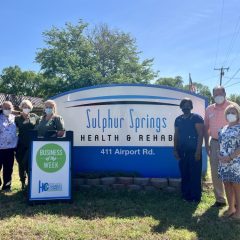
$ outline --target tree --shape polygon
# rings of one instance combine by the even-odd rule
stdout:
[[[58,89],[54,88],[55,92],[54,94],[71,89],[85,86],[94,84],[97,74],[94,64],[92,54],[92,47],[83,34],[84,30],[88,25],[81,22],[76,26],[71,25],[73,24],[66,24],[65,29],[59,29],[54,27],[49,31],[43,33],[45,44],[46,42],[47,47],[39,50],[36,57],[36,61],[40,63],[42,71],[44,76],[49,79],[49,82],[53,82],[53,88],[57,83]]]
[[[240,105],[240,95],[235,94],[231,94],[228,99],[233,102],[238,103],[236,104]]]
[[[15,66],[13,67],[8,67],[3,69],[1,74],[0,77],[0,92],[9,94],[13,94],[27,96],[33,96],[40,97],[45,96],[46,92],[43,86],[45,82],[45,80],[42,74],[38,74],[32,71],[22,71],[19,66]]]
[[[55,94],[64,91],[98,84],[109,83],[121,83],[125,82],[132,83],[149,83],[157,74],[151,68],[153,59],[140,60],[135,41],[130,35],[119,31],[109,29],[107,25],[101,25],[95,28],[91,31],[87,28],[87,24],[79,20],[79,23],[75,26],[70,23],[65,23],[65,28],[61,29],[54,27],[50,30],[43,33],[45,43],[46,47],[39,50],[36,57],[36,61],[40,63],[42,74],[50,80],[53,78],[55,82],[58,82],[58,89],[54,88]]]
[[[186,85],[182,84],[184,83],[182,77],[180,76],[176,76],[175,78],[167,77],[160,78],[157,80],[156,80],[155,84],[164,85],[181,89],[185,90],[189,90],[189,86],[188,84]],[[211,93],[208,86],[206,86],[200,83],[194,82],[193,85],[195,86],[196,90],[196,92],[195,93],[203,96],[207,98],[210,104],[211,102]]]
[[[156,80],[155,84],[164,85],[172,87],[174,87],[178,88],[183,89],[184,85],[183,87],[183,80],[181,76],[176,76],[175,78],[167,77],[160,78],[157,80]]]
[[[194,85],[196,90],[195,93],[203,96],[207,98],[209,103],[213,102],[212,101],[211,91],[210,91],[209,87],[200,83],[194,82],[193,81],[193,85]],[[189,86],[188,84],[184,86],[185,91],[186,90],[189,90]]]
[[[147,59],[140,63],[139,52],[137,51],[136,42],[130,35],[120,31],[116,30],[112,30],[105,24],[95,27],[88,38],[93,48],[94,56],[96,60],[96,65],[97,71],[101,74],[101,78],[100,83],[148,83],[158,75],[155,73],[151,70],[153,59]]]

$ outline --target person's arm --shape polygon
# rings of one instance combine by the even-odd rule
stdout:
[[[1,116],[3,115],[0,113],[0,134],[3,132],[3,121]],[[0,135],[0,136],[1,136],[2,135]]]
[[[204,136],[206,151],[209,157],[210,154],[210,150],[209,139],[209,120],[208,115],[206,110],[204,122]]]
[[[175,156],[176,160],[180,160],[179,154],[178,153],[178,149],[177,151],[178,147],[178,136],[179,132],[178,131],[178,127],[175,127],[174,136],[174,158]]]
[[[218,155],[219,161],[224,163],[229,162],[240,155],[240,147],[238,147],[234,152],[226,156],[224,156]]]
[[[17,127],[19,127],[18,122],[19,119],[17,115],[14,120]]]
[[[238,157],[240,154],[240,147],[238,147],[234,152],[229,155],[230,158],[232,159]]]
[[[36,114],[35,113],[36,124],[35,122],[35,127],[40,123],[41,117]]]
[[[195,155],[195,159],[198,160],[202,159],[201,158],[202,146],[203,142],[204,128],[204,124],[202,123],[196,123],[195,126],[198,136],[197,143],[197,147]]]
[[[57,133],[57,137],[63,137],[64,133],[65,133],[64,124],[63,118],[61,116],[57,116],[59,117],[55,119],[57,120],[56,123]]]

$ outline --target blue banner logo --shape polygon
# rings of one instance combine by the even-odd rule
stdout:
[[[55,183],[41,182],[39,179],[39,186],[38,190],[39,189],[38,193],[47,192],[51,192],[62,191],[62,184],[60,183]]]

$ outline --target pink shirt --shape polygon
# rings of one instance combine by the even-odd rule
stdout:
[[[225,110],[228,105],[232,104],[233,103],[227,100],[226,100],[223,105],[219,105],[213,104],[207,107],[205,114],[204,124],[205,124],[206,129],[210,130],[209,131],[209,134],[212,138],[217,139],[218,139],[218,133],[219,129],[228,124],[225,118],[224,113]]]

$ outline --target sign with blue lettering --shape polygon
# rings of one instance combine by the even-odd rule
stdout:
[[[71,165],[70,161],[71,145],[70,141],[38,141],[32,141],[31,158],[31,163],[29,194],[29,200],[52,200],[71,199],[71,174],[70,169]]]
[[[84,88],[64,93],[52,98],[56,101],[58,108],[58,112],[64,119],[66,129],[74,132],[73,160],[75,172],[100,172],[104,171],[136,172],[145,177],[179,177],[178,162],[174,159],[173,152],[173,145],[174,123],[175,118],[182,113],[179,107],[180,102],[183,98],[188,97],[192,99],[194,107],[193,112],[197,113],[204,117],[206,103],[206,99],[194,93],[173,88],[153,85],[125,84],[107,85]],[[205,151],[203,151],[204,158],[203,171],[206,171],[206,158]]]

